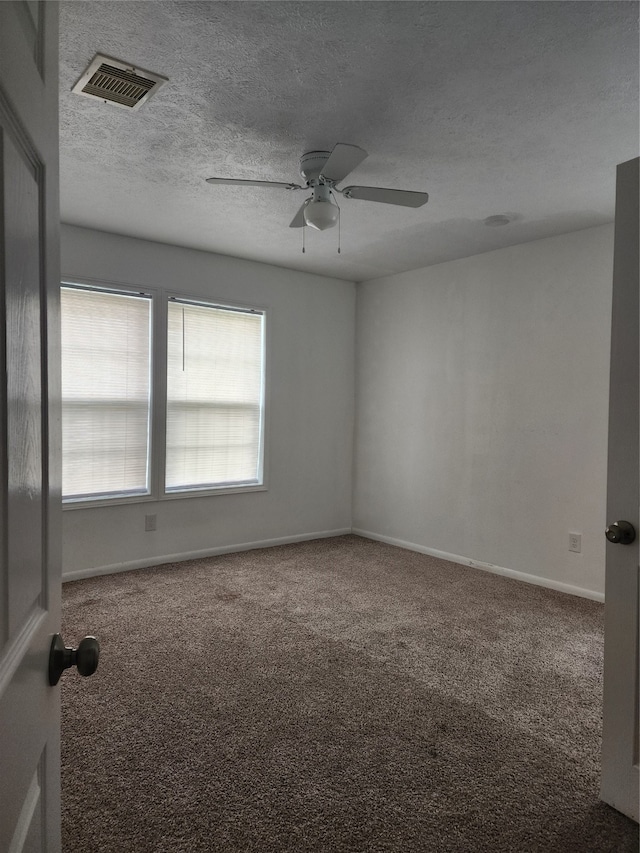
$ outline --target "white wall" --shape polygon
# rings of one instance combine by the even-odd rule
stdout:
[[[560,588],[577,588],[597,598],[604,591],[606,467],[613,226],[602,226],[360,284],[357,299],[354,530],[386,540],[532,576]],[[582,533],[582,554],[568,552],[568,531]]]
[[[529,576],[545,583],[598,596],[603,592],[608,383],[613,226],[605,226],[497,251],[358,285],[357,323],[354,284],[251,262],[67,226],[62,227],[62,266],[64,276],[178,289],[195,296],[263,305],[269,309],[271,379],[267,491],[64,511],[63,518],[63,561],[65,577],[121,566],[151,565],[173,557],[213,553],[271,541],[290,541],[351,530],[417,549]],[[568,531],[582,533],[582,554],[568,552]],[[144,514],[157,513],[158,531],[144,533]],[[355,450],[352,455],[354,387],[357,403]],[[354,381],[354,325],[356,330],[356,373]],[[351,508],[352,462],[354,474],[352,522]]]
[[[348,531],[351,526],[351,490],[354,382],[355,285],[347,282],[232,258],[63,225],[62,230],[62,276],[166,288],[209,299],[254,304],[268,308],[269,370],[268,491],[199,497],[96,508],[66,509],[63,514],[63,570],[65,577],[105,567],[151,565],[166,558],[217,552],[272,540],[292,540]],[[144,514],[157,514],[157,532],[144,532]]]

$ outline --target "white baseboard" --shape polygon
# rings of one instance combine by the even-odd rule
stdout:
[[[66,582],[122,572],[165,564],[263,548],[286,544],[351,534],[351,527],[301,534],[264,540],[218,547],[194,551],[150,557],[120,563],[65,572],[62,576],[62,583]]]
[[[476,560],[430,548],[424,546],[353,527],[352,534],[367,538],[396,546],[485,571],[532,584],[541,586],[577,596],[597,601],[604,602],[604,594],[550,579],[528,574]]]
[[[62,582],[66,582],[177,562],[280,545],[344,535],[353,534],[431,556],[532,584],[597,601],[604,602],[604,594],[550,579],[528,574],[424,546],[418,544],[357,528],[339,528],[339,529],[307,533],[193,551],[163,555],[97,567],[92,567],[63,573]]]

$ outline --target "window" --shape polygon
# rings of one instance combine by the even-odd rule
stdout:
[[[261,483],[264,367],[264,316],[262,312],[210,305],[172,299],[168,303],[167,345],[166,491],[171,492],[257,484]]]
[[[259,488],[263,485],[265,353],[265,316],[262,310],[198,302],[157,292],[153,295],[105,286],[63,283],[61,292],[62,358],[63,498],[67,506],[96,501],[127,501]]]
[[[149,493],[150,369],[151,361],[151,298],[147,295],[63,285],[61,295],[63,482],[63,498],[70,501],[112,496],[143,495]]]

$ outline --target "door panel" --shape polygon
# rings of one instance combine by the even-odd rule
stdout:
[[[3,173],[5,177],[5,274],[8,281],[20,284],[7,290],[5,298],[6,322],[7,395],[8,493],[8,588],[9,638],[18,635],[29,615],[37,610],[43,601],[42,577],[43,551],[42,497],[43,469],[41,412],[43,407],[41,375],[39,233],[39,200],[41,195],[35,170],[17,151],[6,133],[3,142]]]
[[[59,784],[59,689],[48,685],[48,659],[52,635],[60,629],[60,448],[58,205],[57,174],[57,2],[0,2],[0,732],[0,851],[54,853],[60,851]]]
[[[36,851],[42,850],[42,825],[41,814],[42,804],[40,772],[40,764],[32,779],[20,813],[9,849],[9,853]]]
[[[638,730],[638,624],[639,590],[638,579],[640,524],[639,514],[640,402],[639,208],[638,159],[637,159],[618,165],[613,282],[607,513],[607,525],[623,519],[632,523],[638,535],[631,545],[607,543],[605,598],[605,643],[601,798],[638,822],[639,815]]]

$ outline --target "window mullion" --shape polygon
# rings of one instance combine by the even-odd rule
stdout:
[[[152,417],[151,476],[151,484],[152,494],[157,498],[163,497],[165,492],[164,485],[165,478],[166,442],[167,354],[167,300],[165,292],[161,292],[156,306],[152,347],[153,379],[152,403],[151,407]]]

